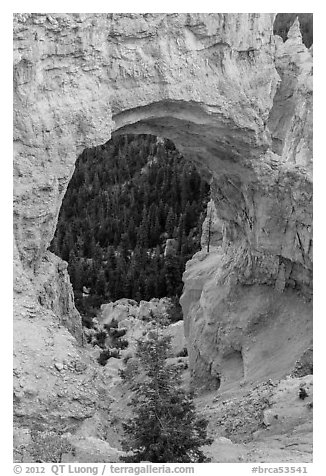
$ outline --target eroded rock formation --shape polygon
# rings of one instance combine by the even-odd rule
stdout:
[[[312,92],[311,88],[312,72],[311,53],[302,45],[299,25],[296,20],[289,32],[289,39],[284,43],[279,43],[276,49],[275,64],[283,79],[274,98],[274,104],[268,121],[273,132],[271,149],[283,155],[268,150],[261,161],[253,162],[258,175],[248,183],[241,175],[222,173],[212,186],[216,210],[223,223],[223,243],[207,256],[205,249],[189,262],[184,276],[185,288],[181,299],[185,320],[185,328],[189,343],[190,364],[196,385],[217,388],[221,385],[260,379],[265,375],[281,377],[291,372],[296,362],[311,347],[312,333],[312,306],[310,302],[312,290],[312,184],[311,180]]]
[[[235,381],[247,375],[261,377],[254,371],[256,354],[243,351],[252,344],[241,336],[251,335],[248,329],[257,320],[257,327],[271,326],[275,315],[280,327],[288,318],[287,309],[297,309],[290,315],[294,323],[300,320],[300,335],[306,328],[306,336],[297,354],[310,338],[311,311],[308,304],[299,307],[301,297],[311,299],[312,281],[312,111],[312,53],[302,43],[298,23],[293,24],[286,42],[272,35],[273,14],[17,14],[14,18],[14,212],[15,260],[15,346],[18,360],[16,417],[20,425],[40,416],[40,408],[48,408],[45,418],[73,418],[76,401],[66,398],[64,407],[59,404],[61,396],[53,398],[55,386],[62,386],[62,371],[53,369],[48,385],[41,390],[36,386],[36,396],[27,411],[28,391],[24,391],[23,378],[33,380],[42,368],[45,374],[55,356],[54,346],[46,344],[46,334],[69,340],[64,324],[80,341],[82,337],[80,319],[74,308],[66,272],[57,258],[46,251],[53,236],[61,203],[78,155],[85,148],[105,143],[113,133],[149,133],[170,138],[187,159],[193,160],[212,182],[213,197],[219,218],[223,224],[223,244],[210,259],[208,269],[201,268],[195,285],[189,285],[190,264],[183,302],[194,378],[205,375],[215,382],[226,374]],[[101,387],[90,383],[93,368],[90,360],[86,369],[76,373],[76,379],[100,395]],[[268,361],[284,348],[286,332],[277,347],[258,357]],[[258,300],[254,315],[244,312],[244,301]],[[94,417],[98,406],[79,399],[82,414],[86,407]],[[267,311],[273,299],[283,306],[281,312]],[[39,334],[36,353],[31,335],[33,327]],[[264,335],[253,329],[256,338],[274,339],[273,332]],[[73,393],[73,383],[66,377],[67,391]],[[68,363],[64,372],[76,372]],[[20,354],[21,344],[27,348],[25,354]]]

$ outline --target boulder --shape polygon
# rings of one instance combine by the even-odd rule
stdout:
[[[182,354],[187,347],[187,344],[184,332],[184,325],[183,321],[178,321],[178,322],[171,324],[167,327],[165,331],[168,335],[172,336],[172,340],[171,341],[173,354],[174,356],[178,356],[178,354]]]
[[[108,303],[101,306],[101,310],[98,319],[99,323],[103,325],[105,324],[110,325],[114,321],[119,322],[131,316],[135,316],[137,313],[137,307],[138,305],[136,301],[129,299],[124,298],[117,301]]]
[[[171,238],[166,240],[164,252],[164,257],[172,257],[176,256],[178,247],[178,241],[175,239],[171,239]]]
[[[149,301],[143,301],[145,300],[140,301],[137,316],[139,319],[147,321],[151,319],[156,316],[164,316],[167,312],[171,305],[171,300],[168,298],[162,298],[160,299],[154,298]]]

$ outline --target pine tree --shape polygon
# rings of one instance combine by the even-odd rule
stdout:
[[[103,269],[101,269],[99,273],[98,273],[95,290],[96,290],[96,295],[105,297],[106,289],[106,282],[105,273]]]
[[[179,261],[179,257],[171,256],[166,256],[164,262],[164,271],[166,284],[167,294],[169,296],[174,296],[178,294],[177,289],[180,283],[180,275],[182,274],[182,270],[180,270]]]
[[[207,437],[207,420],[197,415],[195,408],[192,394],[181,388],[181,370],[175,365],[168,365],[166,361],[171,351],[170,336],[164,336],[158,326],[146,341],[138,341],[136,356],[138,363],[138,372],[122,372],[122,376],[135,392],[131,403],[134,409],[134,416],[124,424],[125,437],[122,443],[123,449],[130,453],[120,459],[124,461],[138,463],[142,461],[148,461],[156,463],[184,463],[209,462],[200,447],[213,443],[211,439]],[[139,379],[135,381],[135,375],[141,375]]]
[[[167,216],[165,228],[167,233],[168,233],[169,238],[172,238],[175,224],[175,215],[173,211],[172,206],[169,210],[168,216]]]
[[[149,242],[148,237],[149,229],[148,214],[147,209],[145,206],[143,209],[142,220],[138,230],[138,237],[137,241],[140,246],[147,249],[148,247]]]

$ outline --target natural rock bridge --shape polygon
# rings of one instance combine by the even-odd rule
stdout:
[[[215,284],[206,291],[208,302],[203,293],[203,274],[200,282],[186,286],[183,301],[193,374],[198,381],[227,373],[235,378],[264,376],[257,369],[257,359],[264,359],[263,354],[246,354],[242,336],[250,331],[240,324],[242,317],[248,324],[251,315],[243,300],[243,289],[263,289],[266,295],[261,302],[258,314],[275,315],[281,326],[285,316],[271,305],[271,299],[280,299],[285,309],[302,310],[296,329],[301,340],[294,347],[290,357],[283,353],[282,341],[264,356],[271,362],[277,352],[284,356],[279,373],[287,372],[311,341],[311,308],[309,302],[312,290],[312,52],[302,44],[299,24],[295,22],[285,43],[273,34],[274,14],[16,14],[14,20],[14,201],[16,349],[26,347],[25,358],[18,357],[17,381],[21,387],[17,392],[17,416],[30,418],[42,408],[51,408],[49,415],[55,419],[60,412],[73,417],[76,412],[84,417],[97,408],[97,394],[92,383],[74,401],[68,392],[60,411],[49,400],[59,378],[55,370],[46,388],[39,388],[36,379],[32,391],[39,398],[27,407],[28,391],[24,386],[24,373],[45,375],[63,348],[72,355],[81,355],[67,332],[55,328],[61,322],[82,342],[80,319],[72,303],[72,293],[64,263],[46,251],[55,232],[59,210],[77,158],[84,148],[106,143],[112,134],[147,133],[170,138],[187,159],[195,161],[200,170],[210,178],[217,212],[224,225],[223,246],[210,274]],[[225,309],[225,300],[232,301],[236,310]],[[272,365],[266,372],[277,372]],[[86,394],[92,404],[85,403]],[[211,309],[208,313],[203,299]]]

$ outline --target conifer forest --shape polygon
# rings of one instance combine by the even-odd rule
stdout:
[[[78,159],[75,171],[68,187],[61,209],[56,232],[50,250],[68,262],[68,269],[74,291],[76,305],[82,316],[84,325],[89,326],[93,317],[102,303],[113,301],[126,297],[137,301],[168,296],[174,301],[175,321],[180,317],[181,310],[178,303],[182,290],[182,275],[187,261],[200,247],[201,227],[209,197],[209,185],[201,177],[193,164],[183,158],[171,141],[147,135],[114,137],[104,145],[85,150]],[[165,253],[166,241],[173,239],[173,252]]]

